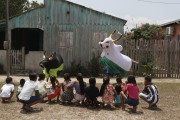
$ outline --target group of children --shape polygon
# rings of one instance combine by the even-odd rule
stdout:
[[[46,96],[48,100],[47,103],[51,103],[52,99],[56,98],[57,102],[63,104],[67,104],[65,103],[71,104],[73,99],[76,99],[75,105],[83,105],[89,107],[102,107],[107,106],[113,109],[116,107],[122,108],[122,110],[125,110],[125,103],[133,107],[132,111],[135,112],[139,103],[139,96],[143,100],[149,104],[149,108],[156,107],[156,103],[157,103],[159,99],[159,95],[158,90],[156,85],[151,82],[151,76],[146,76],[144,80],[144,89],[140,94],[139,88],[136,82],[135,76],[131,75],[128,76],[126,83],[123,83],[120,77],[116,77],[116,84],[110,84],[110,76],[103,76],[103,83],[100,88],[96,87],[96,80],[93,76],[89,78],[89,86],[84,82],[82,74],[78,73],[76,77],[77,81],[71,81],[69,73],[64,73],[64,82],[60,83],[55,76],[51,76],[49,81],[45,81],[45,75],[40,73],[37,82],[37,74],[33,73],[29,75],[29,80],[21,79],[16,94],[17,100],[23,104],[22,109],[29,111],[33,110],[32,105],[45,101]],[[2,98],[2,102],[10,101],[14,93],[14,86],[12,82],[12,78],[8,77],[6,80],[6,84],[2,86],[0,96]],[[98,99],[99,96],[103,99]],[[35,94],[32,96],[33,92]]]

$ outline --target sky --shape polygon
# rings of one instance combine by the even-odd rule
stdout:
[[[101,12],[106,12],[104,13],[110,14],[114,16],[119,17],[123,19],[127,20],[126,26],[125,27],[125,31],[127,31],[133,28],[140,26],[145,23],[156,24],[161,24],[174,20],[180,19],[180,15],[179,11],[180,7],[180,0],[67,0],[96,10],[97,10]],[[37,1],[42,3],[45,0],[37,0]]]

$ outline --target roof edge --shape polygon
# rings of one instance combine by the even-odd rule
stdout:
[[[176,19],[178,20],[174,20],[160,25],[161,27],[170,25],[175,24],[180,24],[180,19]]]
[[[122,19],[120,20],[124,21],[124,26],[127,22],[127,20],[121,18],[113,15],[102,12],[88,7],[86,6],[81,5],[77,3],[75,3],[71,1],[67,0],[62,0],[69,3],[74,4],[78,6],[84,7],[88,9],[93,10],[93,11],[101,13],[115,18]]]

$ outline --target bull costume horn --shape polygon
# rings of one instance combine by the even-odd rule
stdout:
[[[121,39],[122,35],[123,34],[119,32],[117,33],[121,35],[120,36],[114,40],[112,41],[115,42],[116,42]]]
[[[110,35],[109,38],[112,38],[112,35],[114,35],[116,31],[115,29]]]

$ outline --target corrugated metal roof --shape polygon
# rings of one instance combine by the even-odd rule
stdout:
[[[85,7],[86,8],[94,11],[97,12],[107,15],[113,17],[123,20],[126,24],[127,20],[120,18],[116,16],[111,15],[106,13],[95,10],[91,8],[89,8],[85,6],[78,4],[68,0],[65,1],[76,5],[77,5],[81,7]]]
[[[9,20],[10,20],[16,17],[24,14],[35,10],[43,8],[45,6],[41,7],[40,7],[29,10],[20,14],[15,15],[9,18]],[[5,19],[1,19],[3,20],[0,20],[0,28],[5,26],[6,22]]]
[[[108,16],[116,18],[122,20],[124,22],[124,26],[126,24],[127,20],[120,18],[116,16],[111,15],[106,13],[95,10],[91,8],[85,7],[87,6],[80,5],[76,3],[69,1],[66,0],[65,2],[69,2],[68,3],[76,5],[80,7],[89,9],[96,12],[107,15]],[[16,15],[11,17],[10,19],[14,18],[21,15],[35,10],[45,7],[45,4],[44,6],[37,8],[24,12],[21,14]],[[0,28],[2,23],[3,25],[6,24],[0,20]]]
[[[178,20],[171,21],[160,25],[161,27],[168,26],[174,24],[180,24],[180,19],[176,19]]]

